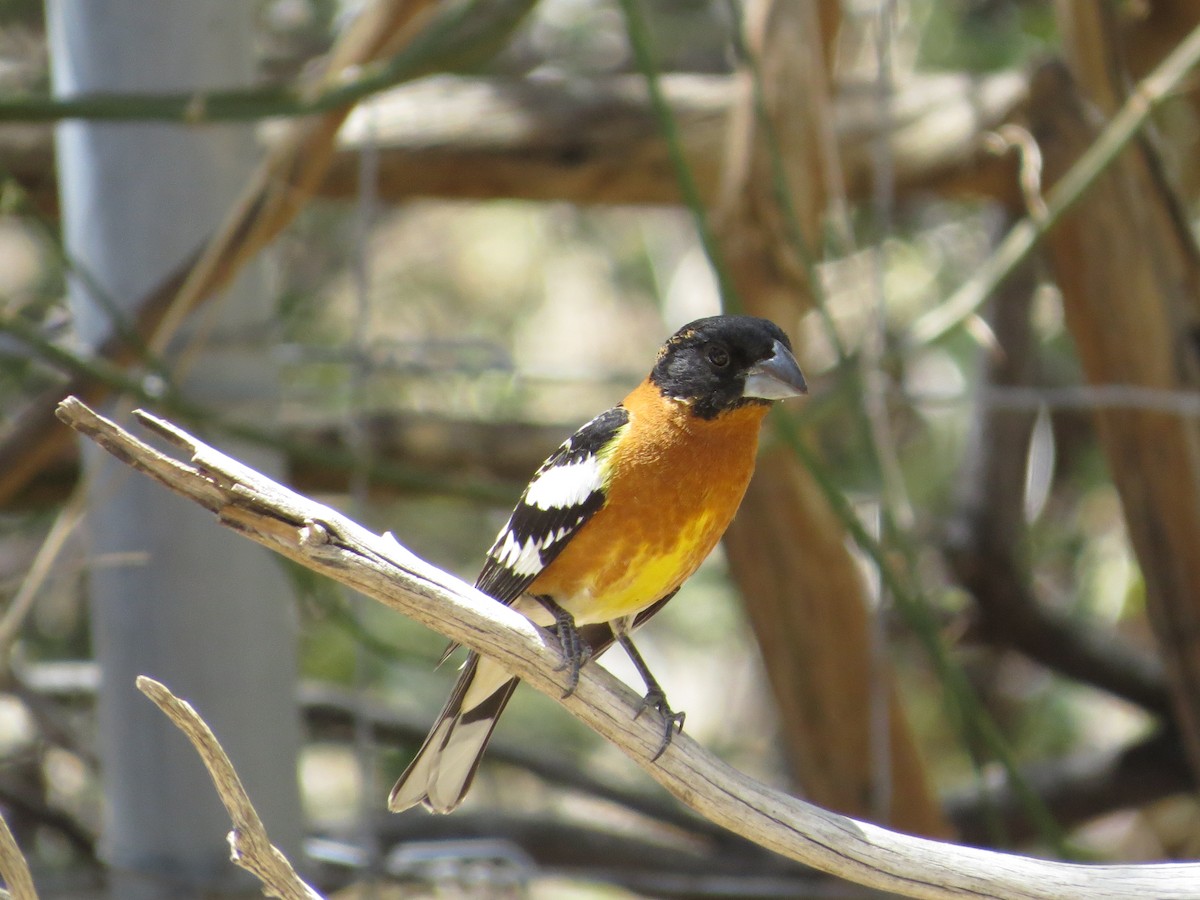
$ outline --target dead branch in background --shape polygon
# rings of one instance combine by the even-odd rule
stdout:
[[[289,224],[323,177],[334,151],[337,132],[351,110],[344,108],[293,122],[250,179],[227,218],[206,243],[170,273],[139,302],[132,329],[138,341],[161,350],[189,313],[232,281],[244,266]],[[25,485],[45,463],[57,457],[61,432],[54,425],[54,404],[67,392],[96,401],[110,394],[111,384],[90,375],[74,373],[69,386],[49,389],[27,403],[0,431],[0,506]],[[311,91],[332,84],[368,62],[397,53],[427,20],[436,0],[379,0],[366,8],[339,38],[320,77],[309,86]],[[95,350],[101,359],[123,365],[138,357],[137,350],[119,333]]]
[[[1022,551],[1027,537],[1023,511],[1030,440],[1036,411],[998,408],[985,400],[977,404],[960,481],[958,510],[947,526],[942,548],[956,578],[974,598],[979,619],[977,635],[985,641],[1013,649],[1056,672],[1107,691],[1169,720],[1172,712],[1164,674],[1156,657],[1140,652],[1080,617],[1057,612],[1038,601]],[[988,387],[1020,387],[1035,384],[1038,359],[1030,318],[1036,278],[1029,263],[1002,287],[992,306],[988,323],[1002,352],[987,354],[984,379]]]
[[[351,200],[357,195],[361,152],[368,143],[379,156],[379,200],[396,204],[417,198],[462,199],[522,199],[604,204],[675,204],[681,202],[663,137],[640,77],[623,75],[576,79],[443,75],[396,87],[372,98],[370,115],[353,112],[341,129],[329,168],[314,190],[315,196]],[[1012,164],[987,150],[982,137],[990,130],[1024,116],[1027,76],[1016,71],[976,77],[947,73],[914,75],[898,85],[890,119],[882,123],[874,111],[874,86],[844,81],[835,86],[836,136],[848,193],[856,199],[870,196],[870,146],[884,138],[895,161],[897,192],[928,191],[951,197],[994,198],[1008,205],[1016,201]],[[712,200],[717,188],[735,82],[729,75],[663,74],[661,83],[706,200]],[[36,209],[58,210],[51,125],[6,125],[0,132],[0,169],[16,179]],[[283,141],[287,131],[277,123],[260,131],[267,149]]]
[[[1082,900],[1116,900],[1134,896],[1153,896],[1162,900],[1200,900],[1200,864],[1130,865],[1081,865],[1028,858],[916,838],[828,812],[764,786],[720,762],[683,733],[656,762],[660,724],[636,715],[641,699],[598,666],[585,667],[574,695],[562,697],[565,682],[554,640],[517,613],[413,556],[388,536],[380,538],[326,506],[309,501],[163,421],[139,412],[141,423],[189,455],[188,463],[165,456],[71,398],[59,407],[59,417],[118,458],[216,514],[218,521],[251,539],[371,597],[449,637],[501,661],[507,669],[559,703],[627,755],[676,797],[713,821],[777,853],[857,883],[918,898],[1005,898],[1009,900],[1057,900],[1065,895]]]
[[[839,812],[874,819],[914,833],[944,838],[952,834],[928,777],[901,701],[890,683],[890,664],[873,659],[873,628],[866,582],[848,547],[846,527],[794,452],[777,446],[761,456],[758,473],[723,541],[731,570],[762,653],[786,741],[787,759],[804,795]],[[840,179],[822,177],[834,163],[827,158],[834,121],[828,69],[833,49],[819,45],[818,36],[832,30],[813,21],[839,15],[838,3],[799,4],[784,0],[761,0],[746,7],[748,56],[743,62],[738,107],[730,128],[730,150],[713,224],[736,297],[747,312],[779,321],[790,331],[805,310],[823,303],[813,262],[819,255],[827,185]],[[873,698],[876,688],[886,692],[881,704],[887,722],[879,723]],[[880,750],[888,757],[885,765],[877,765]],[[881,725],[882,738],[873,733],[872,723]]]
[[[1047,249],[1062,296],[1065,319],[1089,384],[1125,385],[1171,391],[1200,389],[1200,361],[1194,336],[1200,331],[1200,252],[1152,140],[1141,134],[1108,164],[1087,194],[1048,236]],[[1146,408],[1109,409],[1095,413],[1099,438],[1121,501],[1132,545],[1145,580],[1148,615],[1165,665],[1179,729],[1196,773],[1200,774],[1200,557],[1194,549],[1200,544],[1200,421]],[[1071,73],[1060,64],[1043,67],[1034,80],[1031,113],[1034,133],[1042,147],[1048,188],[1057,194],[1083,159],[1098,151],[1096,109],[1116,122],[1130,109],[1149,108],[1171,82],[1163,75],[1139,84],[1127,101],[1120,56],[1107,5],[1058,4]],[[1169,59],[1200,61],[1200,27],[1188,35]]]
[[[324,175],[310,174],[306,189],[318,196],[347,199],[355,197],[362,147],[368,139],[379,159],[379,198],[394,204],[421,197],[464,199],[517,198],[612,204],[679,203],[666,145],[639,78],[618,77],[587,82],[446,77],[427,79],[386,92],[373,102],[371,117],[349,117]],[[1014,72],[977,79],[949,75],[920,78],[902,87],[887,136],[896,162],[898,189],[1015,199],[1010,163],[983,150],[981,134],[1022,111],[1025,94],[1025,79]],[[52,415],[55,403],[69,393],[97,403],[113,389],[95,374],[80,373],[32,398],[0,430],[0,508],[45,497],[31,481],[42,473],[61,482],[71,459],[69,442]],[[725,76],[665,75],[663,86],[677,118],[687,154],[705,191],[717,190],[734,82]],[[842,164],[852,197],[867,196],[870,145],[881,138],[878,121],[867,113],[866,87],[842,86],[836,109]],[[156,334],[199,259],[199,250],[141,300],[131,329],[143,338]],[[42,130],[37,154],[30,150],[25,129],[13,150],[5,151],[7,129],[0,133],[0,168],[10,152],[17,158],[22,185],[54,184],[53,172],[31,174],[27,157],[52,161],[51,130]],[[132,347],[119,335],[95,350],[96,357],[125,368],[138,359]],[[211,276],[215,285],[232,277],[244,260],[240,255]],[[279,219],[259,224],[259,244],[266,243],[285,222]],[[282,155],[290,139],[275,127],[269,145]],[[293,205],[301,202],[297,187],[271,182]],[[203,285],[193,281],[187,290],[194,296]],[[49,198],[32,198],[37,206],[52,202]]]

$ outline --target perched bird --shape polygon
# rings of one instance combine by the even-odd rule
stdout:
[[[616,642],[624,647],[648,688],[642,709],[656,709],[664,719],[662,754],[684,716],[671,710],[662,691],[629,638],[630,631],[660,609],[714,548],[739,506],[754,468],[760,426],[773,401],[806,393],[806,384],[783,331],[770,321],[747,316],[718,316],[698,320],[677,331],[661,348],[651,373],[617,406],[598,415],[569,438],[538,469],[490,551],[475,587],[544,626],[554,626],[570,673],[568,693],[574,689],[580,666]],[[449,813],[462,802],[497,721],[518,682],[497,663],[471,652],[451,696],[416,757],[392,789],[388,808],[397,812],[421,802],[432,812]]]

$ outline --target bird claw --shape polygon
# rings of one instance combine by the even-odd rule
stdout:
[[[552,670],[556,672],[568,671],[567,685],[561,697],[565,699],[571,696],[576,690],[578,685],[580,672],[583,666],[591,658],[591,650],[583,644],[577,653],[570,653],[564,650],[564,660]]]
[[[634,717],[635,721],[648,709],[652,709],[658,712],[664,721],[664,730],[662,742],[652,758],[652,762],[657,761],[663,754],[671,742],[675,733],[682,733],[686,712],[674,712],[667,702],[665,694],[661,689],[652,689],[645,695]]]
[[[560,623],[556,630],[563,661],[553,669],[557,672],[568,671],[567,687],[561,697],[565,699],[574,693],[578,685],[580,671],[592,656],[592,649],[582,638],[573,623]]]
[[[580,670],[592,657],[592,649],[582,637],[572,615],[560,606],[548,595],[535,597],[554,618],[555,624],[553,631],[558,640],[563,660],[553,671],[557,672],[568,671],[568,680],[566,689],[562,695],[563,700],[572,695],[578,686]]]

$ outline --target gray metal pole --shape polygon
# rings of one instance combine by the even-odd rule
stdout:
[[[265,552],[225,532],[205,513],[89,449],[85,459],[89,496],[90,600],[94,650],[103,672],[98,702],[100,755],[106,808],[102,847],[113,872],[112,896],[136,900],[242,891],[248,886],[228,860],[228,820],[194,751],[133,685],[138,673],[155,676],[198,707],[230,754],[276,844],[294,857],[302,831],[296,772],[299,724],[295,699],[295,629],[281,571]],[[236,195],[255,156],[248,127],[69,122],[59,125],[57,143],[66,248],[88,278],[71,277],[71,305],[80,339],[87,346],[109,334],[111,319],[89,285],[90,278],[127,315],[133,302],[198,244]],[[222,0],[49,0],[47,10],[56,94],[102,91],[149,92],[246,85],[252,77],[255,4]],[[183,381],[187,391],[229,413],[274,410],[275,375],[260,344],[272,311],[261,269],[247,274],[225,299],[207,347]],[[225,443],[224,447],[268,471],[280,468],[276,456]]]

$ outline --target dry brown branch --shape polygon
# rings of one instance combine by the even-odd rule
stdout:
[[[314,190],[321,197],[350,199],[358,195],[361,152],[371,145],[379,155],[379,199],[393,204],[419,197],[454,199],[512,198],[606,204],[680,203],[666,145],[640,76],[620,76],[578,79],[436,76],[398,87],[373,98],[370,114],[353,112],[341,129],[328,171]],[[899,85],[887,121],[880,121],[874,85],[851,82],[837,85],[835,113],[838,154],[851,198],[869,197],[871,181],[871,148],[886,133],[900,196],[914,190],[1016,201],[1012,164],[988,151],[981,137],[989,131],[1022,115],[1027,85],[1023,73],[1007,72],[983,77],[943,74],[913,76]],[[733,78],[718,75],[666,74],[660,80],[699,185],[709,200],[718,185],[726,126],[735,86]],[[39,208],[57,209],[52,127],[33,125],[0,129],[0,170],[10,172]],[[286,139],[286,129],[276,125],[265,128],[261,135],[268,148]]]
[[[764,454],[739,514],[726,534],[725,548],[781,714],[789,763],[805,796],[842,813],[866,817],[926,836],[949,837],[953,831],[940,810],[900,699],[888,683],[890,665],[873,654],[873,628],[865,581],[850,552],[842,523],[795,454],[779,448]],[[746,5],[747,39],[761,77],[761,96],[755,89],[752,67],[745,66],[738,110],[731,127],[732,148],[714,224],[725,263],[744,311],[785,323],[794,322],[819,290],[804,259],[818,254],[826,205],[825,191],[841,179],[822,175],[837,167],[828,157],[833,110],[827,73],[818,63],[816,5],[766,0]],[[790,210],[779,195],[777,173],[785,180]],[[839,4],[824,2],[819,9],[835,16]],[[866,159],[871,148],[859,146],[858,153]]]
[[[370,118],[351,116],[339,137],[340,149],[320,190],[325,196],[355,196],[359,153],[370,141],[380,152],[380,197],[392,203],[419,196],[465,199],[516,198],[609,204],[680,203],[668,149],[640,78],[623,76],[581,82],[572,80],[439,77],[395,89],[375,100]],[[977,79],[954,75],[923,76],[901,84],[891,121],[880,122],[869,85],[841,84],[834,110],[838,153],[852,198],[869,197],[871,146],[883,135],[895,156],[899,192],[922,190],[1014,200],[1011,163],[986,152],[981,137],[988,130],[1020,114],[1025,98],[1025,78],[1014,72]],[[727,76],[664,75],[660,82],[679,129],[685,155],[706,201],[716,199],[736,82]]]
[[[6,893],[15,900],[37,900],[38,897],[29,867],[8,826],[4,819],[0,816],[0,873],[8,889]]]
[[[264,895],[285,900],[321,900],[320,896],[298,876],[282,852],[271,843],[264,826],[252,804],[231,762],[211,730],[191,705],[173,695],[164,685],[146,676],[137,678],[137,686],[184,734],[199,754],[233,823],[233,827],[228,836],[232,862],[255,876],[264,884]]]
[[[600,667],[585,667],[574,695],[562,698],[566,674],[558,670],[557,644],[523,617],[412,555],[389,536],[378,537],[335,511],[292,492],[162,420],[139,412],[143,425],[188,454],[188,462],[174,460],[133,437],[71,397],[59,407],[60,418],[122,460],[215,513],[221,523],[315,571],[326,574],[449,637],[501,661],[513,673],[552,698],[617,747],[680,800],[713,821],[777,853],[857,883],[917,898],[1004,898],[1008,900],[1095,900],[1150,896],[1163,900],[1200,900],[1200,864],[1128,865],[1081,865],[1020,857],[908,836],[825,811],[753,781],[708,753],[683,733],[656,762],[660,724],[635,715],[641,699]]]
[[[1178,197],[1165,175],[1154,142],[1140,136],[1105,169],[1087,194],[1049,235],[1047,246],[1063,299],[1065,318],[1089,384],[1122,385],[1170,391],[1195,391],[1200,385],[1200,360],[1194,335],[1200,331],[1200,254]],[[1168,677],[1179,729],[1196,773],[1200,774],[1200,557],[1194,550],[1200,542],[1200,423],[1152,408],[1098,409],[1098,431],[1146,585],[1147,608]],[[1123,110],[1148,104],[1162,84],[1141,84],[1123,105],[1125,84],[1107,4],[1059,3],[1068,58],[1078,82],[1061,67],[1045,67],[1035,79],[1031,118],[1044,155],[1046,178],[1052,192],[1084,153],[1094,153],[1097,138],[1096,107]],[[1200,47],[1200,33],[1193,31],[1179,47],[1191,47],[1193,62]]]

